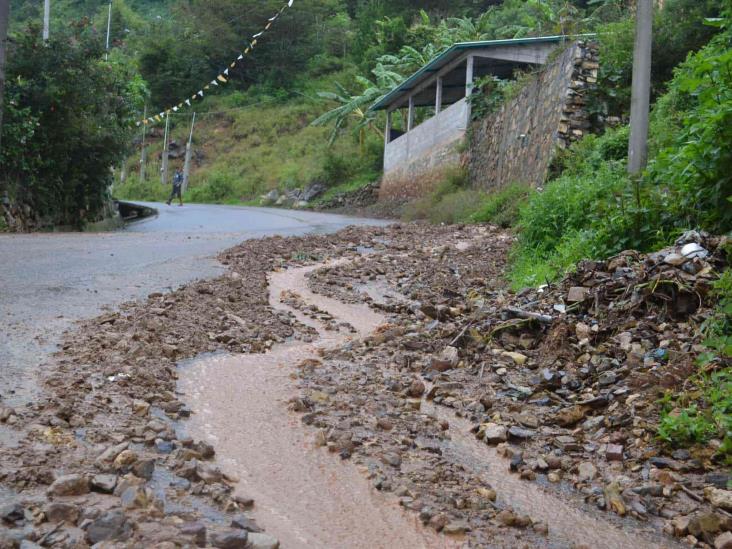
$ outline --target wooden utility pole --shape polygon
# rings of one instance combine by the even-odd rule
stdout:
[[[42,36],[44,41],[48,41],[50,36],[50,0],[44,0],[44,11],[43,34]]]
[[[168,162],[169,152],[168,148],[169,126],[169,113],[166,116],[166,123],[164,137],[164,147],[162,155],[161,176],[162,184],[167,186],[168,178]]]
[[[0,0],[0,140],[2,135],[3,104],[5,77],[5,64],[6,58],[7,36],[10,12],[10,0]]]
[[[629,150],[628,155],[628,172],[632,175],[639,175],[647,165],[651,77],[652,43],[653,9],[653,0],[636,0],[636,29],[633,70],[631,110]]]
[[[186,145],[185,161],[184,165],[183,180],[182,191],[184,195],[188,188],[190,173],[190,166],[192,154],[192,141],[194,128],[195,124],[196,114],[194,111],[192,119],[190,132],[189,139]]]

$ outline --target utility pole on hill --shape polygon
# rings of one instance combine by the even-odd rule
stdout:
[[[196,114],[194,111],[192,119],[190,132],[189,139],[186,145],[185,159],[184,166],[183,179],[183,183],[182,192],[185,194],[187,191],[189,182],[190,174],[190,167],[192,155],[192,141],[194,128],[195,124]]]
[[[43,34],[42,36],[44,41],[48,41],[50,36],[50,0],[44,0],[44,13]]]
[[[108,58],[110,43],[111,20],[112,16],[112,3],[110,0],[108,11],[108,17],[106,39],[106,47],[105,60],[108,60]]]
[[[10,0],[0,0],[0,141],[2,136],[3,120],[3,104],[5,77],[5,64],[6,58],[7,36],[9,23],[10,9]]]
[[[140,182],[144,183],[146,175],[146,124],[142,124],[142,133],[141,154],[139,176]],[[147,106],[145,103],[143,119],[147,120]]]
[[[628,172],[632,175],[639,175],[646,166],[648,158],[648,141],[650,98],[652,47],[653,8],[653,0],[636,0],[636,29],[633,70],[630,131],[628,158]]]
[[[168,179],[169,148],[168,146],[169,132],[169,113],[166,117],[166,121],[164,137],[164,146],[161,161],[162,161],[161,168],[161,180],[163,185],[167,185]]]

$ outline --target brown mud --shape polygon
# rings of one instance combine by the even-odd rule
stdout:
[[[433,227],[410,225],[373,229],[347,229],[335,235],[249,241],[221,255],[227,275],[160,294],[84,323],[66,336],[62,351],[45,372],[43,397],[21,408],[0,407],[0,420],[13,442],[0,450],[0,492],[4,499],[0,546],[18,547],[23,540],[54,547],[84,547],[105,541],[119,547],[276,546],[278,536],[285,546],[466,547],[673,547],[675,535],[702,548],[732,529],[724,498],[728,477],[707,454],[671,452],[654,438],[658,376],[700,350],[692,324],[708,313],[707,302],[671,301],[685,310],[681,319],[667,313],[669,301],[657,292],[643,294],[655,267],[666,279],[690,275],[652,266],[665,260],[628,257],[613,264],[583,265],[574,278],[542,292],[510,293],[502,277],[512,237],[489,227]],[[545,316],[569,289],[582,285],[586,304],[565,309],[550,328],[505,316],[506,309]],[[699,297],[712,275],[703,261],[695,261],[693,278]],[[629,295],[630,313],[614,311]],[[653,358],[671,353],[671,365]]]

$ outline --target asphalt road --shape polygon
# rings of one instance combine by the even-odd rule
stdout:
[[[134,223],[116,233],[73,233],[14,235],[0,235],[0,397],[0,404],[16,406],[29,402],[37,390],[36,375],[58,344],[64,331],[80,319],[89,318],[129,300],[144,297],[153,292],[172,289],[192,280],[214,276],[222,272],[222,267],[214,258],[219,252],[244,240],[274,235],[286,236],[334,232],[348,225],[384,225],[381,221],[310,212],[224,206],[188,205],[182,207],[151,204],[159,210],[159,216]]]

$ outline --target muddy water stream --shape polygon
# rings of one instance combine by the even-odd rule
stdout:
[[[407,515],[393,502],[373,490],[361,472],[351,462],[342,462],[322,449],[313,448],[312,433],[308,435],[298,416],[288,411],[287,402],[297,391],[291,376],[296,365],[304,359],[317,357],[317,348],[336,344],[354,336],[345,332],[326,332],[316,344],[291,343],[278,346],[269,354],[212,357],[197,361],[181,372],[180,388],[195,414],[187,427],[191,435],[208,440],[215,445],[222,469],[240,477],[237,493],[256,499],[255,518],[268,532],[277,537],[285,548],[313,547],[332,548],[391,548],[448,547],[447,541],[420,527],[413,516]],[[316,267],[310,267],[273,273],[270,279],[270,300],[273,307],[293,312],[300,321],[321,330],[322,326],[299,312],[280,303],[279,297],[284,290],[296,291],[307,303],[312,303],[355,328],[359,336],[366,336],[385,319],[364,306],[351,306],[310,293],[307,289],[306,275]]]
[[[359,338],[369,334],[386,319],[363,304],[347,304],[310,292],[306,275],[321,265],[272,273],[270,280],[270,303],[275,308],[293,313],[300,322],[318,329],[321,338],[313,344],[294,342],[276,346],[269,354],[203,357],[181,370],[179,387],[195,414],[186,427],[190,435],[210,441],[217,449],[218,461],[223,470],[240,478],[236,493],[256,499],[254,518],[288,549],[303,547],[343,548],[435,548],[460,546],[460,542],[423,529],[414,516],[405,514],[393,501],[373,490],[356,466],[314,447],[313,436],[304,429],[298,416],[288,411],[287,401],[298,392],[293,379],[295,366],[304,359],[317,357],[317,350],[343,343],[354,336],[346,331],[326,332],[318,322],[279,301],[283,291],[295,292],[306,302],[353,326]],[[496,490],[501,502],[550,525],[550,546],[584,544],[599,549],[664,547],[652,537],[623,528],[583,512],[533,483],[522,481],[508,473],[506,463],[494,450],[478,442],[469,431],[470,425],[449,411],[425,402],[424,411],[448,420],[451,425],[452,439],[442,451],[465,466],[480,473]]]

